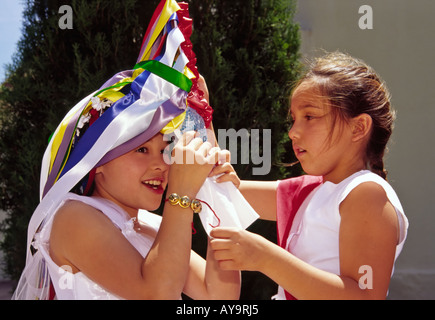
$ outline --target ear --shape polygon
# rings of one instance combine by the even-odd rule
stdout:
[[[353,136],[352,141],[356,142],[361,140],[365,138],[370,134],[372,126],[372,119],[370,115],[364,113],[352,118],[352,134]]]
[[[96,168],[95,169],[95,174],[98,174],[104,171],[103,170],[104,165],[103,165],[101,166],[100,166]]]

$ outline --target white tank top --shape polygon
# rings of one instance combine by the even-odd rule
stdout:
[[[109,292],[96,283],[91,280],[84,274],[80,272],[74,274],[58,266],[51,258],[49,254],[49,239],[55,213],[44,227],[35,240],[35,244],[42,254],[47,264],[49,272],[56,294],[56,299],[63,300],[117,300],[121,298]],[[81,196],[72,193],[68,193],[65,198],[60,204],[56,211],[68,200],[74,200],[83,202],[103,212],[122,232],[125,237],[136,249],[145,258],[154,242],[154,237],[137,233],[134,229],[134,222],[124,210],[110,201],[100,198]],[[161,217],[155,214],[146,211],[140,210],[138,214],[138,218],[140,222],[147,225],[157,232],[161,222]]]
[[[287,250],[300,259],[319,269],[339,275],[340,271],[339,250],[339,231],[341,218],[339,210],[340,204],[355,187],[362,183],[371,181],[381,185],[385,191],[390,202],[394,207],[398,217],[400,231],[399,242],[396,247],[395,260],[399,256],[406,238],[408,226],[408,222],[400,202],[395,192],[388,182],[378,175],[367,170],[363,170],[354,174],[337,184],[326,181],[311,192],[309,196],[305,199],[295,216],[286,245]],[[283,288],[279,286],[277,295],[272,298],[276,299],[285,299],[285,294]]]

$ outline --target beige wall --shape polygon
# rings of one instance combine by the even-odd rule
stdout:
[[[397,262],[395,273],[390,288],[390,299],[435,299],[435,173],[435,37],[435,1],[429,0],[299,0],[296,20],[300,23],[302,30],[302,50],[305,57],[319,56],[323,50],[330,51],[341,50],[364,60],[376,70],[386,82],[392,94],[392,102],[397,112],[396,124],[386,161],[390,182],[398,194],[410,222],[409,235],[403,251]],[[370,5],[373,10],[373,29],[362,30],[357,23],[362,16],[358,11],[362,5]]]

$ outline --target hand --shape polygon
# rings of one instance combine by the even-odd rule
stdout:
[[[195,131],[190,131],[183,134],[172,150],[172,156],[170,160],[171,165],[169,171],[169,180],[168,185],[172,192],[181,193],[190,197],[195,197],[200,188],[214,166],[219,160],[219,158],[226,157],[218,147],[214,147],[208,142],[203,142],[202,138],[196,137]]]
[[[241,181],[230,162],[230,154],[228,150],[227,152],[227,156],[223,162],[221,161],[213,168],[209,175],[209,177],[217,176],[216,177],[216,182],[220,183],[230,181],[237,187],[235,188],[239,188],[240,184]]]
[[[219,263],[220,268],[224,270],[237,270],[260,271],[262,268],[262,264],[264,261],[264,255],[267,251],[267,249],[271,242],[257,234],[246,231],[242,229],[218,227],[213,229],[210,234],[212,238],[209,242],[214,253],[214,257]]]

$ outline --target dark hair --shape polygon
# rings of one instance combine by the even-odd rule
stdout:
[[[384,168],[383,158],[387,148],[387,144],[392,133],[393,125],[395,118],[395,114],[390,105],[390,94],[385,84],[371,67],[362,61],[345,54],[338,52],[334,52],[314,60],[309,70],[301,79],[296,87],[303,82],[308,80],[313,81],[317,85],[321,95],[327,98],[332,106],[333,118],[335,119],[339,118],[345,120],[352,118],[364,113],[369,115],[372,119],[372,127],[366,150],[366,161],[371,171],[386,179],[387,172]]]

